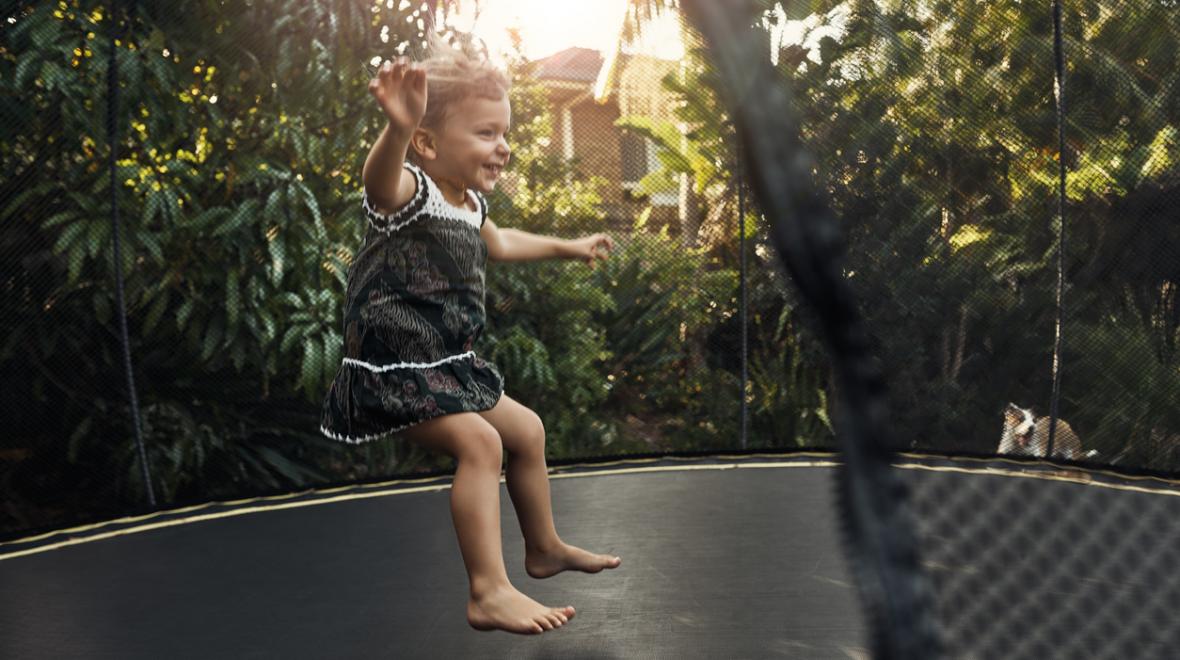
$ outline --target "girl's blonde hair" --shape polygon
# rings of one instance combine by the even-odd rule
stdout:
[[[448,45],[438,34],[430,37],[430,55],[422,64],[427,76],[427,106],[420,126],[433,130],[441,129],[449,110],[455,105],[470,97],[479,97],[498,100],[506,95],[510,87],[509,78],[485,58]]]

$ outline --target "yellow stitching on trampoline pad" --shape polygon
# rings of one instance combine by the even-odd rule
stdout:
[[[413,488],[402,488],[392,491],[376,490],[277,505],[242,508],[201,515],[179,518],[92,535],[84,538],[70,539],[37,547],[0,555],[0,561],[90,542],[184,524],[231,517],[254,513],[385,496],[445,490],[451,487],[449,483]],[[617,475],[621,474],[701,470],[724,470],[738,468],[810,467],[832,467],[839,464],[834,462],[793,462],[753,464],[730,464],[690,466],[661,466],[562,474],[550,474],[550,479]],[[68,530],[61,530],[26,539],[19,539],[0,546],[23,543],[45,537],[92,529],[117,522],[133,522],[137,520],[214,506],[224,506],[232,502],[213,502],[186,508],[103,522]],[[247,502],[286,499],[309,492],[303,492],[262,498],[251,498],[239,502]],[[502,475],[499,483],[506,483]],[[341,490],[337,488],[327,492]]]
[[[918,464],[902,464],[898,463],[893,466],[902,469],[924,470],[935,472],[951,472],[1019,478],[1025,478],[1072,483],[1080,485],[1098,487],[1124,491],[1173,496],[1180,496],[1180,491],[1166,488],[1154,488],[1117,484],[1110,484],[1104,482],[1065,476],[1060,474],[1050,474],[1031,472],[1023,472],[990,468],[963,468],[943,466],[929,466]],[[1087,472],[1082,469],[1078,472]]]

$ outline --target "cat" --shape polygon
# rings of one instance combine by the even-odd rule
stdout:
[[[1037,417],[1031,409],[1022,408],[1012,403],[1008,403],[1004,411],[1004,424],[1002,436],[997,450],[997,454],[1020,455],[1039,457],[1045,457],[1048,443],[1050,418],[1047,416]],[[1053,457],[1069,460],[1078,460],[1097,456],[1097,451],[1083,452],[1081,441],[1068,423],[1058,418],[1054,440]]]

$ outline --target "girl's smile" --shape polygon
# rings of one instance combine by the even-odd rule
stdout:
[[[423,154],[423,168],[435,179],[447,200],[457,206],[466,207],[466,189],[472,188],[486,194],[492,191],[503,169],[509,162],[511,151],[504,136],[510,127],[511,111],[508,98],[505,94],[499,99],[491,99],[477,96],[466,98],[449,111],[441,130],[432,133],[434,148]]]

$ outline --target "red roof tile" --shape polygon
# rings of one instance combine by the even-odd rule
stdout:
[[[604,59],[599,51],[584,48],[572,47],[536,61],[536,75],[538,79],[560,80],[592,83],[596,80]]]

